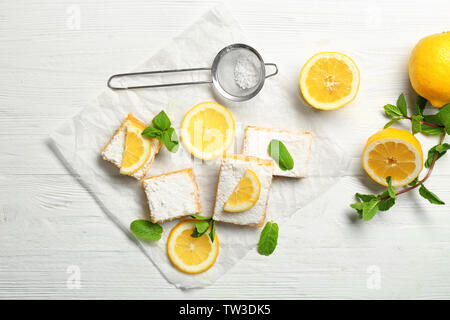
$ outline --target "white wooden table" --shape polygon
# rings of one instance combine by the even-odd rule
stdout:
[[[47,143],[48,135],[62,120],[72,116],[103,89],[110,74],[131,69],[217,2],[203,1],[87,1],[4,0],[0,5],[0,298],[276,298],[450,298],[450,162],[449,158],[441,160],[428,184],[449,206],[432,206],[415,193],[402,196],[395,208],[367,223],[354,222],[348,205],[355,191],[379,190],[363,173],[359,165],[359,156],[366,139],[386,122],[381,110],[384,104],[393,102],[402,91],[413,99],[407,76],[407,61],[410,49],[421,37],[449,29],[449,0],[407,1],[229,1],[229,7],[246,32],[267,59],[279,63],[281,72],[290,77],[294,87],[299,70],[308,57],[317,52],[327,50],[344,51],[355,59],[361,71],[361,89],[355,102],[339,111],[322,114],[330,130],[353,159],[352,172],[304,214],[296,216],[281,228],[278,248],[272,256],[264,257],[252,252],[216,283],[205,289],[181,291],[169,284],[131,241],[108,219],[88,193],[51,152]],[[79,270],[80,288],[73,280]]]

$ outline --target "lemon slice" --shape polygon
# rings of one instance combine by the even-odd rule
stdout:
[[[261,187],[260,182],[256,174],[250,169],[246,169],[244,175],[237,185],[227,201],[224,206],[224,211],[231,212],[242,212],[251,209],[255,205],[258,200],[260,195],[260,191]]]
[[[355,98],[359,88],[360,78],[359,71],[356,65],[351,58],[341,53],[333,52],[322,52],[311,57],[303,67],[300,74],[299,83],[302,94],[308,104],[315,108],[323,110],[335,110],[349,103]]]
[[[385,186],[387,185],[386,180],[388,176],[392,176],[392,185],[395,187],[403,186],[409,183],[419,175],[423,166],[423,153],[419,142],[409,131],[393,128],[387,128],[371,136],[368,140],[364,149],[362,157],[362,164],[364,169],[371,178],[378,183]]]
[[[206,160],[214,159],[222,155],[233,143],[235,131],[235,124],[233,116],[226,108],[215,102],[203,102],[192,107],[185,115],[182,122],[180,131],[182,140],[187,150],[195,157]]]
[[[176,268],[183,272],[194,274],[203,272],[209,269],[215,262],[217,258],[219,250],[219,240],[216,232],[214,242],[211,242],[208,232],[197,238],[192,237],[191,235],[195,227],[196,220],[186,220],[180,222],[171,230],[167,242],[167,252],[170,260]]]
[[[151,153],[151,144],[150,139],[147,139],[141,136],[143,130],[145,129],[145,125],[137,121],[130,117],[126,125],[126,136],[125,143],[120,171],[121,174],[130,175],[134,173],[144,166],[150,157]]]

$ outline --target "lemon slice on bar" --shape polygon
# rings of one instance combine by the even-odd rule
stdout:
[[[151,144],[150,139],[145,138],[141,135],[143,130],[145,129],[145,125],[131,118],[128,121],[126,125],[126,136],[121,167],[120,172],[121,174],[130,175],[134,173],[143,167],[150,157],[151,153]]]
[[[227,201],[224,206],[224,211],[231,212],[241,212],[246,211],[250,209],[255,205],[258,200],[260,195],[260,191],[261,187],[260,182],[256,174],[251,170],[247,169],[238,184],[235,188]]]

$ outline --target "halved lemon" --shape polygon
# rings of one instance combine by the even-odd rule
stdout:
[[[255,205],[258,200],[260,195],[260,191],[261,187],[260,182],[256,174],[250,169],[246,169],[244,175],[241,179],[238,184],[234,189],[232,193],[227,201],[224,206],[224,211],[231,212],[242,212],[251,209]]]
[[[386,180],[388,176],[392,176],[392,185],[395,187],[403,186],[409,183],[419,175],[423,167],[423,155],[421,146],[419,142],[409,131],[393,128],[387,128],[369,137],[363,152],[362,159],[362,164],[364,169],[371,178],[378,183],[385,186],[387,185]]]
[[[335,110],[349,103],[355,98],[359,88],[360,78],[359,70],[353,60],[344,54],[335,52],[321,52],[310,58],[303,67],[300,74],[299,83],[302,94],[308,104],[315,108],[323,110]]]
[[[215,102],[204,102],[196,105],[189,110],[185,115],[182,122],[180,131],[182,140],[187,150],[193,155],[198,158],[206,160],[214,159],[222,155],[233,143],[235,132],[235,124],[233,116],[226,108]]]
[[[203,272],[209,269],[215,262],[217,258],[219,250],[219,240],[216,232],[214,242],[211,242],[208,231],[201,236],[197,238],[191,236],[195,227],[196,220],[189,219],[180,222],[170,232],[167,242],[167,251],[169,258],[175,267],[181,271],[187,273],[194,274]]]
[[[151,144],[150,139],[143,138],[141,134],[144,129],[145,129],[145,125],[130,115],[127,120],[126,127],[126,135],[122,161],[120,171],[121,174],[130,175],[134,173],[144,166],[148,160],[150,156],[151,152]]]

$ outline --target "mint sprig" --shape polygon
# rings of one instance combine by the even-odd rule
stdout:
[[[277,245],[278,234],[279,230],[277,223],[276,223],[272,221],[268,221],[260,234],[260,238],[258,244],[258,252],[262,255],[268,256],[273,253]]]
[[[152,119],[152,126],[148,126],[147,128],[143,130],[142,135],[147,138],[156,138],[163,143],[170,152],[176,152],[179,147],[179,141],[175,129],[171,127],[171,122],[169,118],[165,112],[162,111]]]
[[[419,194],[433,204],[440,205],[446,204],[438,196],[425,187],[424,182],[429,178],[438,159],[445,155],[450,148],[450,144],[443,142],[446,134],[450,134],[450,103],[442,107],[434,114],[424,114],[427,102],[427,100],[420,96],[416,98],[413,116],[408,116],[406,100],[402,93],[397,100],[396,105],[388,104],[384,106],[384,110],[387,116],[392,119],[383,127],[385,128],[389,127],[400,120],[406,119],[411,121],[411,130],[413,134],[422,133],[429,135],[440,135],[440,143],[434,146],[428,151],[427,158],[424,165],[429,170],[424,177],[420,181],[418,177],[409,183],[408,186],[399,191],[395,190],[392,185],[392,177],[386,177],[387,187],[383,193],[377,195],[356,193],[355,195],[357,202],[350,205],[356,211],[360,218],[367,221],[372,219],[378,211],[386,211],[395,205],[397,196],[412,190],[418,188]]]
[[[268,152],[269,154],[275,161],[280,168],[280,169],[284,171],[293,169],[294,165],[294,161],[286,147],[281,141],[274,139],[272,139],[269,144],[268,148]]]
[[[150,222],[150,221],[139,219],[138,220],[134,220],[130,225],[130,229],[133,234],[138,237],[141,238],[153,241],[158,241],[161,237],[161,235],[163,231],[163,229],[159,224]]]
[[[411,121],[411,130],[413,134],[421,132],[430,135],[450,134],[450,103],[442,107],[436,114],[426,115],[423,114],[426,106],[427,100],[420,96],[417,97],[415,103],[414,114],[409,117],[408,113],[406,100],[403,94],[398,97],[396,105],[388,104],[384,106],[385,113],[391,120],[383,128],[387,128],[400,120],[407,119]]]
[[[208,229],[210,230],[208,235],[212,243],[213,241],[214,243],[215,235],[215,220],[212,219],[212,217],[208,217],[197,215],[191,215],[191,217],[199,221],[195,223],[195,227],[191,235],[192,237],[196,238],[200,237],[208,231]]]

